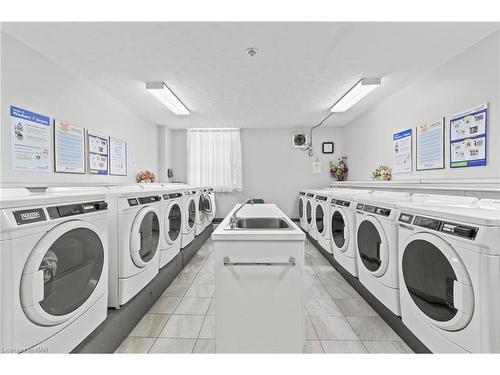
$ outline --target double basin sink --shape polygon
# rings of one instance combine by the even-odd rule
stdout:
[[[255,218],[238,218],[233,227],[229,224],[225,229],[228,230],[291,230],[293,229],[285,218],[268,218],[270,217]]]

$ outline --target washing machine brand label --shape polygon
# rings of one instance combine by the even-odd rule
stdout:
[[[43,209],[39,208],[40,209],[32,209],[28,210],[14,211],[13,214],[17,224],[20,225],[36,222],[43,221],[47,220],[44,212]]]

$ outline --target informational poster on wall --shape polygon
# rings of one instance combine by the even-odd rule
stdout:
[[[486,149],[487,145],[487,130],[488,104],[484,103],[468,110],[455,114],[450,117],[450,168],[465,167],[482,166],[486,165],[487,161]]]
[[[128,167],[135,167],[136,165],[136,147],[134,143],[131,143],[127,142],[127,157]]]
[[[11,147],[12,169],[20,171],[35,171],[48,172],[50,164],[50,145],[51,129],[49,117],[20,108],[11,105],[10,110],[11,138]]]
[[[108,137],[95,133],[91,131],[87,131],[88,147],[88,155],[89,173],[92,174],[104,175],[108,175],[108,162],[109,152]]]
[[[110,152],[110,175],[114,175],[125,176],[127,175],[127,145],[126,141],[117,138],[111,137],[109,138]]]
[[[393,174],[402,173],[407,173],[412,171],[412,129],[407,129],[401,132],[393,134],[393,165],[392,172]]]
[[[55,172],[62,173],[66,173],[85,174],[85,129],[72,125],[72,124],[55,119],[54,122],[54,160],[55,158],[54,164]]]
[[[416,170],[423,170],[444,169],[444,119],[441,119],[417,126],[416,131]]]

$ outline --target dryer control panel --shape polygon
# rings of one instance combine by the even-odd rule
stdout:
[[[182,197],[182,193],[173,193],[169,194],[164,194],[163,197],[164,200],[174,199],[177,198]]]
[[[461,224],[449,222],[433,218],[426,217],[422,216],[416,216],[409,214],[405,213],[401,213],[398,220],[400,223],[410,224],[431,230],[445,233],[465,238],[471,239],[475,239],[479,228]]]
[[[328,198],[325,196],[318,195],[317,194],[316,199],[322,201],[327,201]]]
[[[75,204],[47,207],[47,211],[51,219],[53,219],[83,214],[89,213],[91,212],[107,210],[107,203],[104,201],[94,201],[90,202]]]
[[[337,200],[332,200],[332,203],[336,203],[334,204],[345,207],[349,207],[351,203],[350,201],[341,200],[339,199],[335,199]]]
[[[389,215],[390,217],[391,209],[380,207],[370,205],[364,204],[366,205],[362,205],[362,210],[366,212],[375,214],[388,217]],[[359,204],[357,208],[358,210],[359,208]]]

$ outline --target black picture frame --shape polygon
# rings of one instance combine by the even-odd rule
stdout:
[[[334,152],[334,143],[332,142],[323,142],[322,145],[322,153],[325,154],[333,154]]]

